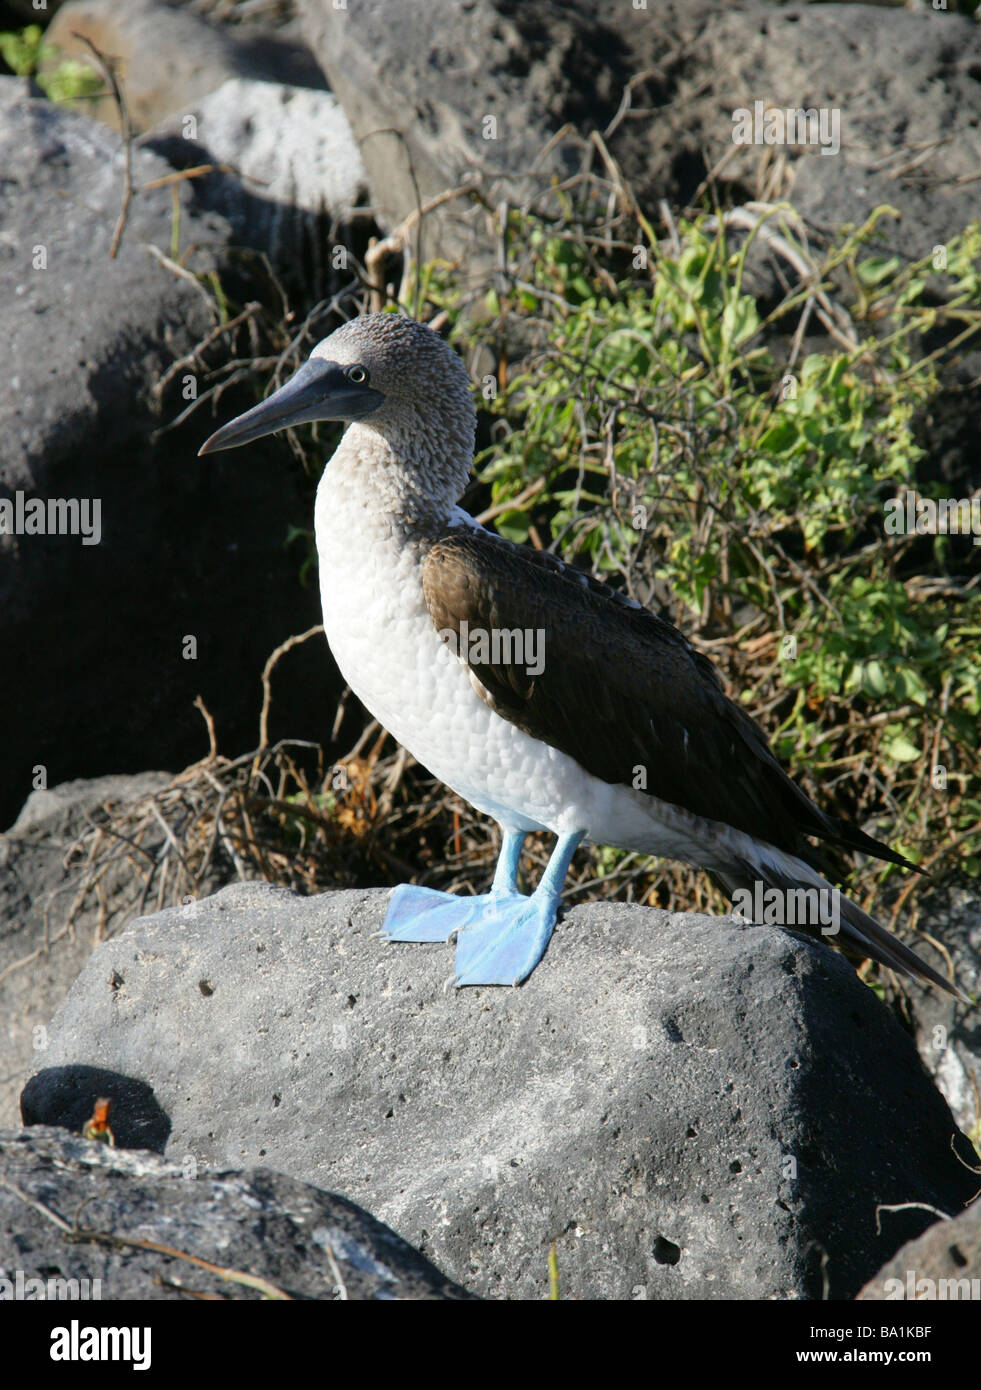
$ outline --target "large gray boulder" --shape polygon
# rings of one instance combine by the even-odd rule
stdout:
[[[68,0],[50,25],[47,36],[58,54],[92,62],[90,44],[113,60],[134,129],[143,133],[141,145],[160,154],[180,170],[217,165],[208,175],[197,173],[188,186],[195,208],[217,212],[231,224],[237,242],[268,255],[280,273],[298,272],[325,259],[325,229],[363,199],[365,178],[360,155],[340,104],[324,87],[324,76],[302,40],[284,31],[217,24],[169,0]],[[111,95],[86,102],[86,112],[118,130],[118,108]]]
[[[345,114],[332,93],[236,76],[155,130],[146,144],[179,168],[220,165],[204,178],[195,178],[192,186],[196,205],[221,213],[232,225],[238,242],[264,252],[282,272],[327,261],[327,249],[323,244],[328,226],[343,222],[355,205],[364,200],[366,177],[359,152]]]
[[[68,1298],[153,1301],[198,1297],[252,1301],[280,1297],[329,1300],[444,1300],[470,1297],[394,1233],[351,1202],[263,1168],[200,1174],[147,1152],[127,1152],[59,1130],[42,1128],[18,1133],[0,1130],[0,1299]],[[102,1238],[67,1240],[65,1227],[77,1224]],[[151,1244],[166,1247],[172,1254],[146,1247]]]
[[[256,744],[261,692],[259,674],[268,655],[286,637],[319,621],[317,595],[299,584],[299,561],[285,546],[289,525],[308,524],[312,502],[305,480],[283,470],[282,444],[252,451],[248,460],[198,461],[195,449],[212,427],[208,409],[178,430],[155,437],[155,431],[187,406],[181,373],[160,404],[153,391],[164,372],[215,328],[215,302],[192,274],[225,270],[231,229],[221,217],[194,211],[186,186],[180,190],[179,254],[187,277],[152,256],[150,245],[169,254],[175,229],[172,187],[140,190],[131,202],[118,256],[108,255],[122,202],[124,161],[119,139],[103,126],[37,98],[20,79],[0,79],[0,331],[10,367],[0,378],[0,499],[61,499],[79,504],[79,534],[0,534],[0,704],[5,720],[4,768],[0,788],[0,827],[8,825],[33,787],[89,776],[190,763],[208,750],[204,723],[192,703],[200,694],[215,718],[221,752],[242,752]],[[329,714],[331,664],[324,644],[308,644],[297,653],[304,680],[277,685],[274,734],[319,735]],[[174,172],[162,159],[134,149],[131,181],[137,187]],[[255,398],[222,398],[230,414]],[[202,369],[188,366],[201,391]]]
[[[891,235],[910,254],[923,255],[977,215],[975,184],[957,181],[976,172],[981,154],[981,132],[975,120],[981,26],[956,12],[890,12],[865,4],[775,5],[766,0],[712,1],[694,6],[675,0],[598,7],[590,1],[431,0],[424,6],[407,8],[401,0],[367,0],[342,8],[327,0],[302,0],[310,42],[359,139],[382,218],[394,226],[424,200],[481,172],[491,196],[523,197],[530,184],[521,177],[532,169],[569,172],[579,161],[573,144],[546,155],[546,144],[568,122],[580,136],[607,133],[609,147],[649,212],[660,198],[685,206],[709,170],[738,197],[758,193],[757,176],[779,156],[788,164],[775,196],[790,196],[823,223],[859,222],[884,198],[906,213]],[[733,144],[733,112],[761,100],[778,107],[832,108],[840,111],[840,153],[822,156],[816,149]],[[429,249],[459,254],[488,234],[481,214],[465,228],[465,201],[442,210],[428,224]]]
[[[143,1144],[208,1169],[268,1165],[361,1202],[463,1284],[492,1297],[541,1298],[548,1290],[548,1250],[555,1241],[563,1295],[578,1298],[820,1298],[826,1275],[832,1297],[852,1297],[898,1247],[934,1219],[914,1209],[893,1215],[878,1236],[875,1215],[880,1203],[922,1202],[956,1214],[974,1191],[974,1179],[951,1149],[971,1153],[905,1034],[847,964],[825,947],[773,929],[613,903],[570,910],[539,969],[522,989],[445,989],[453,955],[449,946],[394,946],[377,938],[389,893],[351,890],[304,899],[265,884],[251,883],[141,921],[94,952],[53,1022],[43,1068],[22,1094],[24,1122],[81,1127],[97,1094],[115,1097],[118,1142]]]

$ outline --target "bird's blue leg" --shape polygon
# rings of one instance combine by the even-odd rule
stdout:
[[[399,885],[393,892],[381,931],[392,941],[425,942],[446,941],[449,936],[481,918],[487,908],[508,897],[526,901],[517,894],[517,874],[521,851],[526,835],[520,832],[502,831],[502,845],[490,894],[464,897],[408,884]]]
[[[518,871],[521,852],[526,836],[525,832],[503,831],[502,836],[502,845],[491,890],[490,896],[518,896]]]
[[[476,918],[459,933],[457,940],[454,983],[459,986],[468,985],[517,984],[527,977],[541,960],[553,931],[566,875],[574,853],[583,837],[583,831],[559,837],[543,876],[533,894],[526,898],[510,894],[491,899]]]

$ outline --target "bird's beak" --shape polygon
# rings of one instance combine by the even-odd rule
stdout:
[[[198,451],[200,455],[240,446],[284,428],[321,420],[356,420],[376,409],[384,400],[383,394],[366,385],[351,382],[340,364],[310,358],[282,387],[256,406],[223,426],[208,438]]]

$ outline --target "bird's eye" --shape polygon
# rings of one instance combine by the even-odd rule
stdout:
[[[347,370],[348,379],[356,384],[361,384],[367,381],[367,372],[361,365],[354,365]]]

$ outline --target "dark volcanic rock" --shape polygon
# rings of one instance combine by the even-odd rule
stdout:
[[[25,82],[0,78],[0,327],[10,366],[0,380],[0,497],[86,502],[89,538],[96,539],[94,504],[99,503],[98,543],[84,544],[85,534],[0,534],[0,701],[6,732],[0,800],[0,827],[10,823],[44,768],[48,786],[79,777],[187,764],[208,750],[204,725],[192,702],[200,694],[215,718],[222,753],[242,752],[256,744],[262,664],[282,639],[320,620],[316,592],[299,586],[297,558],[285,546],[289,525],[308,524],[312,503],[296,475],[284,469],[282,445],[252,450],[248,459],[197,460],[196,447],[213,426],[207,409],[182,428],[153,439],[163,420],[152,395],[162,373],[214,327],[215,317],[207,293],[149,255],[148,243],[170,252],[174,211],[170,186],[136,194],[118,257],[108,257],[123,190],[123,159],[118,138],[101,125],[31,97]],[[290,687],[279,674],[273,710],[278,726],[299,737],[322,733],[332,667],[324,644],[307,644],[299,661],[308,678]],[[183,190],[179,254],[191,272],[222,266],[230,231],[223,219],[194,213]],[[134,150],[133,183],[138,185],[173,172],[160,158]],[[185,407],[179,395],[166,419]]]
[[[21,1133],[0,1132],[0,1280],[9,1281],[14,1298],[19,1283],[40,1279],[48,1297],[61,1297],[62,1280],[78,1281],[81,1296],[145,1301],[181,1298],[182,1290],[230,1300],[257,1300],[282,1294],[301,1299],[396,1300],[443,1300],[469,1297],[389,1229],[347,1200],[268,1170],[200,1173],[190,1164],[167,1163],[153,1154],[112,1148],[57,1129],[34,1129]],[[54,1218],[113,1236],[115,1240],[68,1241]],[[187,1260],[127,1242],[154,1242],[229,1271],[225,1278]],[[265,1281],[266,1289],[247,1283],[248,1279]]]
[[[955,1214],[974,1191],[975,1180],[951,1150],[952,1140],[970,1154],[907,1036],[841,957],[776,929],[614,904],[578,906],[562,922],[543,964],[521,989],[443,989],[453,965],[449,946],[389,946],[377,938],[388,896],[386,891],[328,893],[305,900],[264,884],[228,887],[213,898],[139,921],[94,953],[53,1022],[45,1066],[23,1092],[25,1120],[77,1123],[89,1100],[118,1092],[132,1111],[142,1094],[170,1121],[167,1156],[225,1168],[269,1164],[366,1205],[460,1281],[492,1297],[545,1297],[549,1247],[556,1241],[564,1297],[617,1299],[821,1297],[824,1265],[832,1297],[852,1297],[893,1252],[934,1218],[916,1210],[893,1214],[876,1235],[876,1210],[880,1203],[923,1202]]]
[[[935,1222],[921,1237],[906,1244],[857,1295],[862,1300],[969,1301],[978,1302],[981,1298],[981,1202],[975,1201],[970,1207],[952,1220]],[[883,1213],[883,1222],[892,1220],[892,1213]]]
[[[981,1010],[910,981],[909,987],[916,1024],[916,1039],[921,1058],[947,1100],[961,1129],[976,1136],[981,1132],[978,1098],[981,1085]],[[924,904],[918,925],[925,936],[941,940],[949,952],[958,984],[971,998],[981,998],[981,895],[976,887],[956,887],[930,896]]]
[[[630,66],[624,41],[592,5],[587,21],[583,0],[568,4],[459,3],[455,0],[434,0],[410,10],[398,0],[370,0],[353,10],[336,9],[329,0],[305,0],[304,9],[311,45],[347,115],[361,147],[380,220],[391,227],[413,212],[419,203],[480,173],[511,191],[536,187],[552,168],[571,169],[573,161],[567,151],[542,157],[547,138],[574,114],[602,126],[620,101],[619,75]],[[422,256],[462,254],[486,247],[487,230],[483,213],[463,200],[449,204],[425,224]],[[485,271],[481,256],[468,268],[476,279]],[[537,168],[538,174],[525,184],[520,176]]]
[[[80,893],[85,863],[72,851],[102,806],[117,805],[158,789],[171,779],[165,773],[147,773],[128,777],[111,777],[75,782],[32,793],[11,831],[0,835],[0,1019],[4,1028],[0,1069],[0,1127],[16,1125],[19,1118],[18,1096],[28,1075],[35,1070],[46,1048],[48,1023],[94,946],[133,918],[141,902],[141,883],[129,859],[120,855],[113,868],[101,876],[99,892]]]

